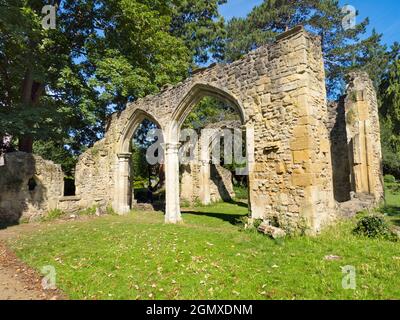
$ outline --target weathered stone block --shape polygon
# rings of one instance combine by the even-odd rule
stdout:
[[[278,239],[286,237],[286,232],[282,229],[272,226],[266,222],[264,222],[258,227],[258,231],[264,234],[269,236],[274,239]]]
[[[292,177],[293,184],[296,186],[300,186],[305,187],[309,186],[316,185],[316,178],[315,174],[309,173],[299,174],[301,175],[294,174]]]
[[[303,136],[301,137],[297,137],[292,140],[290,144],[290,147],[292,151],[299,151],[308,149],[312,149],[315,147],[314,140],[312,137],[308,136]]]
[[[330,152],[331,145],[328,139],[321,139],[320,144],[320,151],[323,152],[327,153]]]
[[[301,164],[301,163],[310,161],[311,155],[311,151],[309,150],[303,150],[299,151],[293,151],[293,162],[296,164]]]

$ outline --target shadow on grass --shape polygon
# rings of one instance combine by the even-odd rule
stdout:
[[[189,211],[185,211],[181,212],[184,214],[188,214],[196,216],[202,216],[214,218],[217,218],[223,221],[228,222],[233,225],[237,225],[240,224],[240,219],[249,215],[245,214],[226,214],[224,213],[206,212],[193,211],[187,210]]]
[[[216,218],[226,222],[228,222],[233,225],[237,225],[241,223],[240,222],[241,218],[249,216],[248,215],[248,213],[239,214],[231,213],[224,213],[222,209],[221,211],[223,212],[210,212],[206,211],[208,206],[204,206],[206,207],[195,208],[187,210],[183,210],[182,213],[185,214],[190,214],[196,216],[203,216],[207,217]],[[225,202],[239,207],[248,208],[248,204],[244,202],[239,201],[235,200],[232,200]],[[210,210],[216,210],[216,208],[210,207]]]
[[[384,211],[388,216],[393,217],[397,217],[397,215],[400,219],[400,207],[396,206],[389,206],[385,207]]]
[[[398,219],[393,219],[392,222],[394,225],[400,227],[400,218],[396,218]]]
[[[231,201],[226,201],[226,203],[232,204],[237,206],[242,207],[248,208],[248,204],[247,203],[235,200],[229,200]]]
[[[384,209],[384,213],[388,216],[390,217],[391,222],[395,225],[400,227],[400,207],[398,206],[386,206]]]

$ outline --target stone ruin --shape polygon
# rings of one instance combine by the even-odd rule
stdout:
[[[343,214],[350,215],[358,211],[376,206],[384,197],[384,187],[382,167],[382,156],[380,131],[377,96],[372,82],[366,73],[360,72],[349,74],[347,93],[338,102],[329,104],[329,109],[327,127],[330,133],[334,196]]]
[[[217,163],[212,163],[211,159],[212,147],[215,143],[219,143],[221,138],[223,138],[224,130],[233,130],[241,127],[240,121],[220,121],[222,122],[212,123],[205,126],[213,136],[209,137],[205,137],[200,133],[197,144],[193,148],[194,152],[193,157],[189,163],[181,165],[181,186],[180,195],[181,199],[191,204],[199,203],[206,205],[223,200],[227,202],[231,201],[235,198],[235,194],[233,186],[233,173]],[[200,142],[204,139],[208,139],[205,144],[208,146],[205,150],[201,150]]]
[[[182,220],[180,208],[180,165],[178,160],[180,128],[194,106],[205,96],[215,97],[234,106],[240,115],[241,125],[248,133],[246,137],[250,217],[290,224],[294,226],[306,225],[310,233],[316,233],[338,216],[339,203],[348,203],[365,196],[371,205],[375,205],[383,199],[383,190],[379,122],[376,95],[371,82],[364,73],[351,73],[346,97],[336,104],[327,104],[324,67],[320,39],[298,27],[279,36],[275,43],[261,47],[231,64],[217,64],[196,72],[188,79],[174,87],[166,86],[160,93],[129,103],[124,111],[113,114],[107,125],[105,137],[80,156],[75,173],[76,197],[63,197],[61,189],[62,183],[62,173],[56,165],[52,164],[51,169],[41,170],[42,160],[31,160],[27,170],[16,170],[28,156],[7,155],[5,166],[0,167],[0,206],[3,217],[17,206],[19,211],[29,212],[31,203],[38,209],[46,210],[56,207],[69,212],[93,206],[105,207],[110,206],[121,215],[129,212],[133,203],[130,172],[131,141],[135,131],[141,122],[147,118],[159,126],[163,131],[166,184],[165,223],[176,223]],[[27,187],[28,180],[32,177],[42,184],[40,195],[31,195]],[[42,199],[43,203],[35,205],[36,199]]]
[[[0,225],[11,224],[16,224],[22,219],[33,220],[42,216],[43,212],[47,212],[59,207],[59,200],[63,195],[64,175],[60,165],[57,165],[38,156],[21,152],[5,153],[3,165],[0,168]]]

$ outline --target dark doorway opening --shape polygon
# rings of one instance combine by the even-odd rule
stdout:
[[[64,196],[75,196],[76,194],[76,192],[75,179],[71,178],[64,178]]]

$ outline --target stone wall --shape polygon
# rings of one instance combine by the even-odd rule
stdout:
[[[324,71],[320,40],[300,28],[296,28],[278,37],[275,43],[258,49],[230,64],[218,64],[196,73],[190,78],[174,87],[166,87],[159,94],[141,99],[128,105],[125,111],[112,115],[104,139],[95,145],[94,150],[88,150],[80,159],[76,172],[77,195],[81,198],[82,203],[89,206],[98,203],[112,205],[117,212],[123,213],[129,211],[131,199],[129,172],[130,143],[136,128],[145,117],[159,125],[164,134],[166,162],[166,221],[176,222],[180,220],[179,197],[179,168],[176,163],[178,158],[179,129],[194,105],[205,96],[214,96],[234,105],[240,114],[242,123],[249,131],[253,130],[255,138],[248,136],[247,149],[255,151],[249,153],[249,187],[252,217],[288,221],[295,225],[306,224],[311,232],[316,232],[334,218],[334,206],[330,147],[328,133],[325,124],[327,109]]]
[[[329,117],[327,125],[328,129],[330,132],[331,146],[332,162],[333,174],[334,196],[336,201],[341,202],[349,201],[351,199],[350,195],[351,191],[350,174],[349,148],[348,144],[346,124],[346,115],[344,99],[343,97],[337,102],[332,102],[328,104],[329,112]]]
[[[180,201],[182,194],[199,194],[206,203],[221,193],[221,184],[228,185],[229,176],[218,165],[214,169],[214,176],[220,176],[220,180],[212,182],[211,167],[203,165],[210,160],[204,153],[199,156],[203,166],[190,168],[190,175],[182,175],[183,184],[192,183],[191,187],[180,191],[179,170],[179,139],[181,126],[194,106],[205,96],[211,96],[229,103],[237,109],[242,127],[246,132],[250,210],[252,218],[259,218],[285,226],[306,228],[314,234],[337,217],[335,199],[340,202],[349,200],[352,194],[372,194],[376,203],[383,197],[380,136],[377,100],[373,85],[365,73],[350,74],[347,95],[338,104],[327,105],[324,68],[320,40],[299,27],[278,36],[275,43],[260,48],[230,64],[217,64],[197,72],[175,87],[167,86],[159,93],[128,104],[124,111],[112,115],[107,124],[105,137],[80,156],[75,172],[76,197],[63,197],[63,175],[60,167],[39,157],[23,154],[7,154],[4,166],[0,167],[0,213],[3,220],[16,221],[27,213],[33,216],[57,207],[70,212],[92,206],[111,207],[120,214],[130,211],[133,202],[130,167],[132,137],[140,123],[146,118],[157,124],[162,131],[166,189],[165,221],[175,223],[181,220]],[[32,177],[38,183],[34,190],[29,190],[28,183]],[[200,186],[206,187],[199,191]]]
[[[94,146],[79,157],[75,172],[76,196],[79,197],[79,206],[85,208],[95,206],[105,207],[110,203],[113,196],[112,192],[113,174],[115,168],[114,159],[110,157],[111,155],[107,149],[111,147],[106,144],[106,140],[101,140],[94,145]]]
[[[227,201],[231,201],[236,196],[233,187],[232,174],[230,171],[219,165],[210,165],[210,177],[205,182],[209,184],[208,189],[210,202]],[[201,203],[202,195],[202,188],[199,177],[201,164],[191,163],[182,167],[181,188],[181,199],[191,204],[194,204],[200,201]]]
[[[231,172],[218,164],[212,164],[212,147],[224,137],[225,130],[229,130],[233,135],[233,130],[240,128],[240,121],[230,120],[232,121],[222,121],[206,125],[203,129],[211,131],[203,131],[199,133],[198,142],[196,145],[190,147],[193,152],[193,159],[190,160],[189,163],[181,166],[181,183],[180,194],[182,199],[192,204],[198,201],[205,205],[211,202],[226,201],[231,201],[235,196],[232,180],[233,176]],[[202,154],[201,150],[202,146],[206,148]],[[208,137],[201,136],[208,134]],[[206,159],[201,159],[201,157],[206,157]],[[189,146],[190,142],[186,144]]]
[[[181,178],[180,185],[181,183],[180,193],[181,199],[186,203],[190,205],[197,203],[200,199],[200,183],[198,175],[199,171],[199,164],[189,163],[191,164],[181,165]]]
[[[5,154],[4,165],[0,167],[0,224],[6,225],[16,223],[22,219],[31,220],[46,214],[49,210],[56,209],[58,205],[59,198],[63,196],[64,176],[60,165],[57,165],[38,156],[20,152]]]
[[[250,200],[253,218],[266,217],[271,220],[307,226],[311,232],[317,232],[334,218],[332,184],[332,176],[328,133],[324,124],[327,114],[324,70],[319,39],[301,33],[289,34],[282,36],[269,52],[268,76],[263,84],[268,88],[261,97],[259,118],[255,126],[255,160],[254,173],[250,175]]]
[[[211,175],[210,182],[210,198],[212,202],[225,201],[229,202],[233,200],[235,196],[235,193],[233,188],[232,175],[231,171],[226,169],[222,166],[218,165],[211,165],[211,169],[210,171]]]
[[[373,195],[374,204],[380,203],[384,196],[380,131],[377,99],[373,84],[365,72],[355,72],[350,74],[346,94],[339,102],[330,104],[330,114],[327,127],[330,131],[333,169],[335,199],[339,202],[345,202],[365,194]]]
[[[380,125],[379,120],[377,96],[372,82],[366,73],[353,73],[349,75],[349,87],[347,96],[345,100],[346,110],[347,136],[350,148],[351,180],[352,189],[356,194],[365,193],[374,195],[377,202],[381,201],[384,196],[381,143],[380,136]]]

